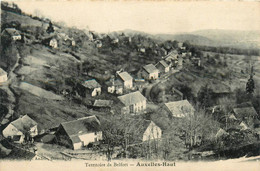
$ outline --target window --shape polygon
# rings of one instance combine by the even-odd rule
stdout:
[[[130,110],[130,113],[134,113],[134,106],[132,105],[129,106]]]

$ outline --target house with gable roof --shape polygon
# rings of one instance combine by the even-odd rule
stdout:
[[[123,104],[122,113],[123,113],[127,114],[132,113],[136,114],[144,112],[146,109],[146,100],[147,100],[139,91],[135,91],[137,92],[134,92],[120,96],[118,98],[121,102]]]
[[[85,146],[86,146],[90,143],[94,143],[99,141],[102,140],[102,134],[100,122],[97,117],[95,115],[91,116],[80,118],[76,120],[61,123],[56,133],[55,134],[56,138],[56,142],[61,145],[76,150],[76,149],[80,149]]]
[[[252,127],[254,127],[254,121],[255,123],[258,119],[258,115],[255,109],[251,106],[252,107],[239,107],[235,108],[231,111],[231,115],[232,113],[238,120],[243,121],[249,126]]]
[[[7,28],[2,32],[3,36],[4,34],[10,37],[13,41],[20,40],[22,39],[22,37],[18,30],[17,30],[14,28]]]
[[[153,64],[150,64],[143,66],[142,71],[142,76],[145,78],[143,79],[149,80],[153,80],[158,79],[159,75],[159,71]]]
[[[168,114],[174,118],[184,118],[186,117],[194,114],[195,110],[191,104],[186,100],[179,100],[181,101],[176,101],[165,103],[163,107],[168,113]]]
[[[149,120],[139,119],[127,119],[124,124],[125,131],[129,136],[131,141],[128,143],[136,143],[160,139],[162,135],[162,131],[160,127],[156,125],[153,121]]]
[[[35,137],[37,134],[38,136],[38,131],[37,122],[36,122],[27,115],[25,115],[13,121],[4,129],[2,133],[5,138],[10,138],[14,140],[15,142],[22,143],[26,137],[26,136]]]
[[[101,94],[101,85],[94,79],[90,79],[92,80],[87,80],[82,83],[83,84],[78,84],[78,90],[77,90],[79,94],[83,97],[86,97],[87,95],[96,96]]]
[[[118,74],[119,78],[119,79],[123,84],[125,89],[131,89],[133,86],[133,79],[131,75],[129,73],[125,72],[122,72]]]
[[[170,68],[170,66],[163,60],[159,61],[156,65],[156,69],[157,67],[160,73],[164,73],[169,72]]]

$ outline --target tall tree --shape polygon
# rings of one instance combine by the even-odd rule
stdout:
[[[248,94],[252,94],[254,92],[255,86],[253,78],[253,66],[251,69],[250,79],[249,77],[247,84],[246,85],[246,91]]]

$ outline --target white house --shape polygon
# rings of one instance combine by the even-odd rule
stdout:
[[[123,84],[125,89],[129,89],[133,87],[133,79],[131,75],[126,72],[122,72],[118,74],[120,79],[120,82],[121,80]]]
[[[169,113],[172,117],[181,118],[183,118],[194,114],[195,110],[191,104],[186,100],[179,100],[181,101],[176,101],[165,103],[165,106],[164,107]]]
[[[87,80],[84,82],[82,83],[84,84],[79,84],[78,88],[78,92],[81,96],[86,97],[87,94],[90,94],[92,96],[96,96],[101,94],[101,85],[94,79],[90,79],[92,80]]]
[[[17,142],[18,142],[22,143],[26,135],[28,135],[32,137],[36,137],[34,136],[38,135],[38,130],[37,126],[38,124],[27,115],[25,115],[12,122],[4,129],[2,133],[5,138],[11,138],[11,139],[15,138]]]
[[[137,92],[134,92],[120,96],[118,98],[123,104],[124,105],[123,110],[122,108],[123,113],[135,113],[135,114],[144,112],[146,109],[146,100],[147,100],[139,91],[135,91]]]
[[[12,40],[16,41],[17,40],[21,40],[22,38],[21,33],[20,35],[19,31],[14,28],[6,28],[3,32],[3,34],[6,34],[11,37]]]
[[[49,46],[55,49],[58,47],[58,41],[54,38],[52,38],[49,43]]]
[[[7,74],[1,67],[0,70],[0,86],[2,82],[3,83],[7,81],[8,79]]]
[[[153,80],[158,78],[159,76],[159,71],[153,64],[149,64],[144,66],[143,67],[142,71],[142,75],[145,79],[149,80]]]
[[[100,122],[95,115],[92,116],[84,117],[76,120],[67,122],[61,123],[56,133],[55,132],[56,140],[59,144],[75,150],[77,149],[81,149],[82,147],[86,146],[90,143],[94,143],[99,141],[102,140],[102,134]]]

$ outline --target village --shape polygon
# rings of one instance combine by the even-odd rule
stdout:
[[[84,42],[70,32],[48,20],[33,19],[23,14],[29,20],[40,23],[39,29],[34,32],[27,28],[26,23],[17,23],[15,19],[1,23],[1,36],[5,52],[6,58],[8,50],[15,47],[19,50],[11,54],[15,59],[11,66],[10,60],[1,66],[0,71],[1,117],[1,131],[0,148],[1,158],[11,159],[48,160],[111,160],[115,159],[130,158],[176,160],[190,160],[214,158],[227,151],[235,144],[241,144],[236,150],[242,149],[243,153],[248,154],[247,148],[255,145],[259,148],[260,128],[259,111],[250,100],[232,104],[229,98],[234,98],[234,91],[222,81],[217,80],[206,86],[202,86],[194,93],[195,89],[188,87],[206,81],[199,78],[199,73],[206,64],[203,53],[193,50],[188,42],[165,42],[161,44],[137,36],[121,34],[100,35],[94,32],[83,33],[89,39]],[[12,4],[1,2],[1,8],[6,11],[7,15],[22,16],[16,6]],[[119,59],[115,57],[124,47],[135,49],[129,51],[127,58]],[[247,85],[252,82],[254,69],[252,66],[246,74],[250,76]],[[112,64],[103,58],[107,51],[113,55],[108,57]],[[87,49],[100,58],[92,57],[86,53]],[[188,82],[187,79],[197,79],[197,83]],[[43,51],[42,56],[36,53]],[[55,105],[61,108],[55,110]],[[64,66],[63,62],[69,61]],[[190,70],[196,70],[193,74]],[[249,151],[252,156],[254,152]],[[133,56],[138,56],[136,60]],[[198,94],[195,98],[193,94]]]

